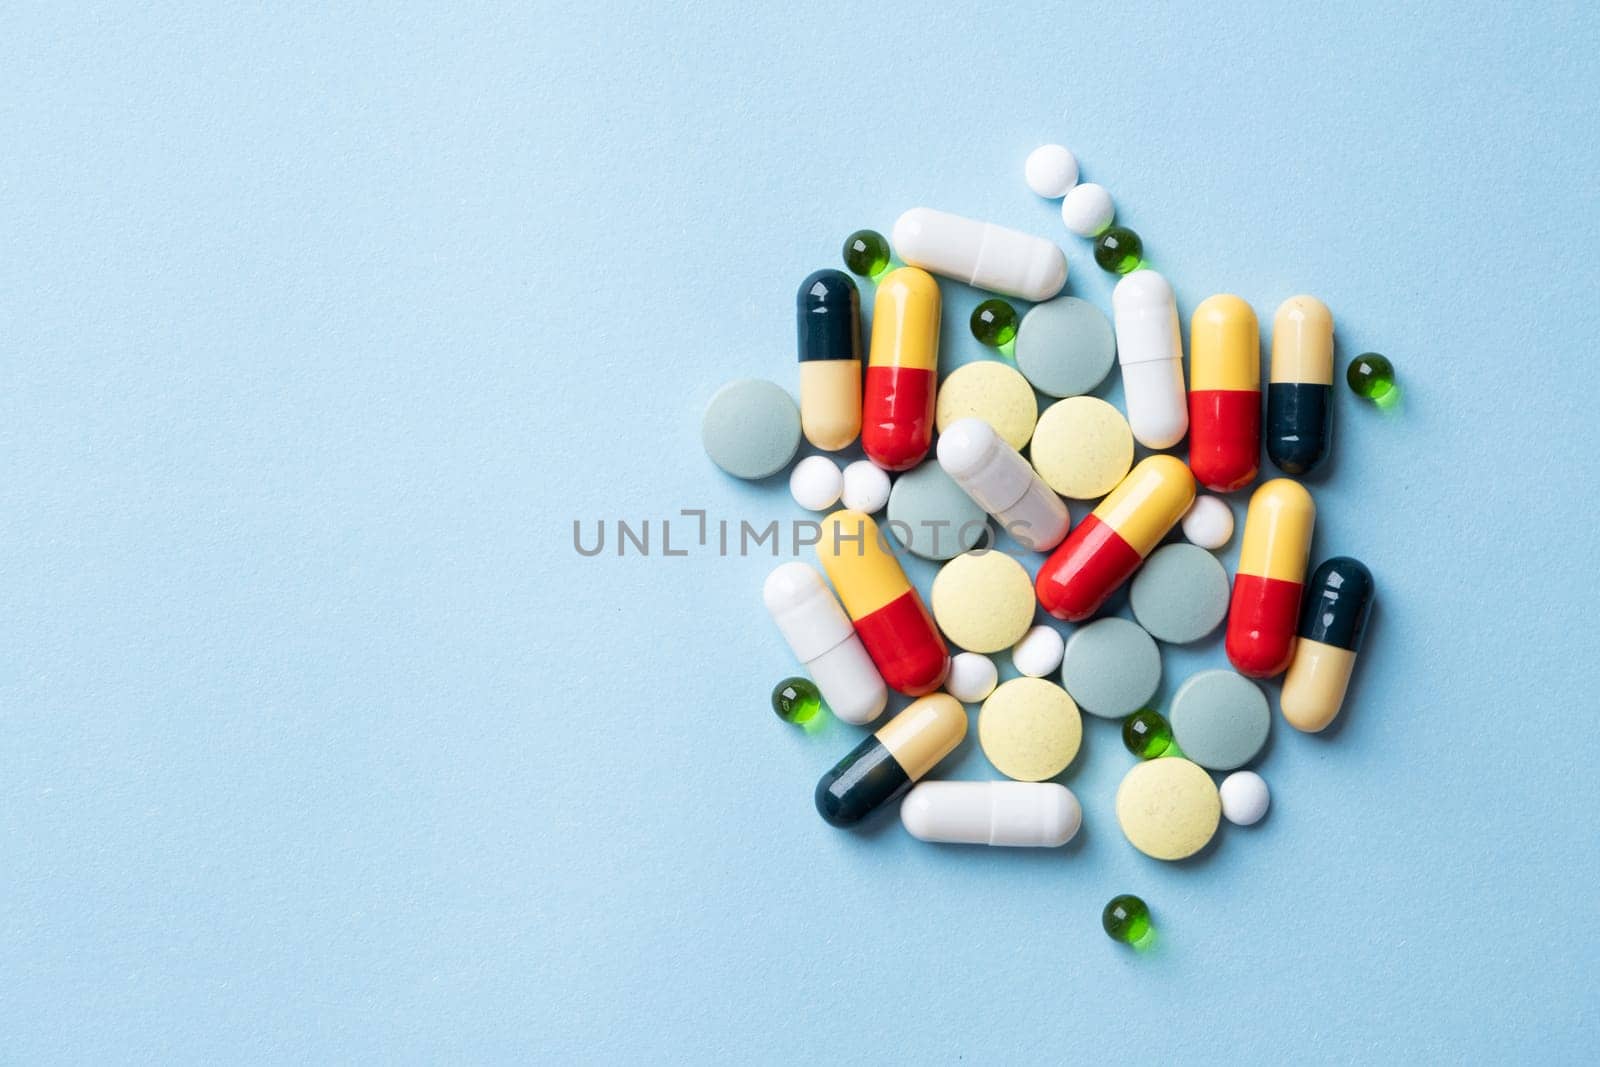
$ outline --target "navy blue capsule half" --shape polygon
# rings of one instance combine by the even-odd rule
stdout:
[[[832,826],[847,827],[856,824],[877,808],[909,789],[912,780],[885,744],[874,735],[866,738],[819,781],[814,798],[818,812]]]
[[[853,280],[843,272],[831,268],[813,272],[802,283],[796,296],[798,339],[798,359],[803,362],[813,360],[860,360],[860,333],[859,292]]]
[[[1305,586],[1303,611],[1299,634],[1303,638],[1355,652],[1360,649],[1375,595],[1375,584],[1369,569],[1359,561],[1349,557],[1333,557],[1319,565]]]
[[[1273,382],[1268,385],[1265,444],[1268,456],[1277,468],[1289,475],[1302,475],[1313,469],[1328,452],[1331,420],[1331,386],[1326,384]]]

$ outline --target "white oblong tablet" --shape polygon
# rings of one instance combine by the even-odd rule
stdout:
[[[1018,847],[1057,847],[1073,839],[1081,824],[1081,806],[1069,789],[1057,783],[1002,781],[970,782],[921,782],[906,796],[901,808],[902,823],[912,835],[924,841]]]
[[[938,438],[936,453],[939,465],[973,501],[994,517],[1019,544],[1036,551],[1048,551],[1064,540],[1072,521],[1066,504],[1045,484],[1026,459],[998,435],[993,427],[979,419],[967,418],[952,422]]]
[[[763,602],[797,659],[807,668],[832,713],[841,720],[860,726],[879,717],[887,704],[887,689],[847,615],[816,569],[797,561],[780,565],[769,574],[763,586]]]
[[[1187,400],[1184,383],[1180,326],[1173,289],[1164,277],[1151,269],[1135,271],[1122,279],[1113,290],[1114,325],[1129,425],[1135,439],[1151,450],[1171,448],[1182,439],[1188,428]]]
[[[892,247],[904,262],[979,288],[1035,302],[1045,301],[1057,295],[1067,279],[1067,261],[1060,248],[1048,240],[1001,226],[919,206],[901,214],[892,231]]]

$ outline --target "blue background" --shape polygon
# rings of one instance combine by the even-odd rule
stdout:
[[[1474,10],[1459,4],[1025,5],[1006,12],[885,2],[847,5],[458,5],[449,13],[244,12],[230,5],[14,6],[0,16],[0,841],[0,1030],[15,1061],[336,1059],[1317,1061],[1590,1059],[1597,1036],[1597,777],[1584,752],[1593,729],[1594,409],[1600,20],[1591,4]],[[794,386],[792,291],[849,233],[925,203],[1057,238],[1073,264],[1068,290],[1108,308],[1109,282],[1020,177],[1028,149],[1067,142],[1177,288],[1183,315],[1212,291],[1239,292],[1263,314],[1302,290],[1334,308],[1342,362],[1372,347],[1393,357],[1406,384],[1403,410],[1386,416],[1339,392],[1335,461],[1319,480],[1316,554],[1355,553],[1375,569],[1383,595],[1342,728],[1320,739],[1278,727],[1260,768],[1275,790],[1271,815],[1193,862],[1165,867],[1126,846],[1110,811],[1127,756],[1111,722],[1088,721],[1084,752],[1064,777],[1086,809],[1081,839],[1059,852],[948,848],[912,841],[891,815],[859,834],[830,830],[811,811],[812,783],[858,736],[840,723],[809,736],[772,719],[766,694],[793,665],[758,601],[769,558],[661,557],[659,522],[691,507],[733,521],[797,517],[783,484],[737,485],[707,463],[697,441],[702,404],[726,378],[757,374]],[[653,555],[583,559],[572,548],[572,520],[654,520]],[[1137,956],[1100,933],[1100,905],[1123,890],[1146,896],[1162,931],[1158,950]],[[984,357],[963,327],[977,293],[946,285],[944,366]],[[1214,643],[1166,655],[1165,687],[1222,656]],[[970,736],[942,776],[992,776]]]

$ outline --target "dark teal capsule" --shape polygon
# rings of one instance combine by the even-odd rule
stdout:
[[[1299,637],[1357,653],[1360,649],[1375,596],[1375,584],[1369,569],[1358,560],[1348,557],[1332,557],[1318,566],[1306,585]]]
[[[799,361],[824,360],[860,360],[860,332],[859,293],[854,281],[843,272],[831,269],[814,271],[801,283],[796,299]]]
[[[1331,434],[1331,422],[1334,343],[1332,315],[1326,306],[1314,297],[1301,295],[1288,298],[1276,311],[1273,327],[1271,366],[1267,395],[1265,446],[1269,459],[1284,473],[1297,476],[1311,471],[1327,453]]]

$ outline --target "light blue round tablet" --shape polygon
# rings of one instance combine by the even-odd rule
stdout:
[[[770,381],[755,379],[738,379],[722,386],[708,403],[702,422],[703,445],[710,459],[727,473],[741,479],[758,480],[779,472],[791,462],[799,446],[801,425],[798,406],[786,390]]]
[[[1109,616],[1078,628],[1067,642],[1061,669],[1062,684],[1083,711],[1105,718],[1121,718],[1145,706],[1160,685],[1161,659],[1156,643],[1141,627],[1125,619]]]
[[[1022,319],[1015,342],[1014,354],[1018,369],[1039,392],[1058,398],[1089,394],[1103,381],[1114,363],[1116,350],[1114,329],[1105,314],[1088,301],[1067,295],[1036,305]]]
[[[929,460],[895,479],[887,507],[887,526],[891,534],[909,551],[926,559],[943,560],[951,559],[983,542],[987,544],[987,514],[944,471],[937,462]]]
[[[1230,596],[1228,576],[1221,562],[1211,553],[1192,544],[1174,543],[1162,547],[1150,555],[1135,574],[1130,587],[1130,604],[1137,623],[1160,641],[1179,644],[1194,642],[1212,633],[1226,617]]]
[[[1230,670],[1219,669],[1201,672],[1186,680],[1173,697],[1168,717],[1176,744],[1190,760],[1211,770],[1231,770],[1253,760],[1266,742],[1271,724],[1267,697],[1255,683]]]

